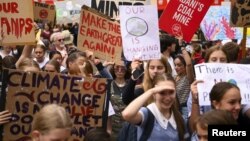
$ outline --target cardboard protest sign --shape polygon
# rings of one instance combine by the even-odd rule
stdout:
[[[123,49],[124,55],[127,60],[131,61],[135,59],[146,60],[155,59],[159,59],[161,55],[160,48],[159,37],[158,18],[157,9],[156,5],[149,5],[145,6],[120,6],[119,8],[120,12],[120,16],[123,17],[120,21],[121,28]]]
[[[33,8],[33,4],[31,0],[21,0],[23,1],[15,0],[1,0],[0,3],[0,31],[4,31],[4,37],[2,43],[0,41],[0,44],[7,45],[20,45],[31,44],[35,44],[35,32],[33,28],[33,21],[34,15]]]
[[[115,61],[120,61],[121,59],[122,46],[122,42],[120,30],[120,25],[116,22],[111,21],[108,17],[101,13],[97,12],[97,11],[86,6],[83,6],[81,13],[80,24],[79,22],[78,41],[78,48],[83,51],[84,51],[88,50],[93,52],[95,57],[97,57],[104,60]]]
[[[134,5],[134,6],[139,5],[149,5],[151,2],[151,0],[92,0],[91,7],[91,8],[95,9],[100,12],[105,14],[106,15],[107,15],[113,19],[120,19],[119,12],[119,6],[124,5],[131,5],[129,6]]]
[[[211,6],[203,19],[200,25],[201,29],[204,34],[205,38],[210,41],[217,40],[221,40],[238,39],[242,39],[243,37],[243,30],[244,29],[240,28],[231,27],[229,23],[230,19],[230,6],[226,5],[228,6]]]
[[[250,9],[249,4],[250,6],[250,1],[242,2],[244,1],[235,0],[231,0],[231,8],[230,25],[236,27],[249,27],[250,25],[250,19],[249,21],[250,13]]]
[[[204,82],[205,83],[200,83],[198,84],[199,102],[200,105],[210,105],[209,94],[212,88],[216,83],[221,82],[228,82],[232,83],[236,85],[240,88],[241,95],[241,99],[242,97],[241,103],[244,104],[250,103],[250,66],[248,65],[234,64],[211,63],[205,63],[196,65],[195,64],[195,68],[196,80],[203,80]]]
[[[44,23],[51,23],[51,25],[54,25],[54,22],[56,13],[55,9],[55,5],[52,5],[44,3],[35,2],[34,5],[34,20],[41,21]]]
[[[185,41],[189,42],[193,36],[199,26],[200,23],[207,11],[210,5],[212,4],[213,0],[191,0],[193,1],[187,0],[171,0],[164,11],[159,20],[159,27],[166,32],[175,36],[182,36]]]
[[[54,2],[56,6],[56,23],[59,24],[76,23],[76,22],[79,23],[81,10],[82,5],[85,5],[90,6],[91,2],[91,0],[68,0],[66,1],[56,1]]]
[[[108,106],[109,102],[105,102],[105,98],[108,97],[107,92],[108,85],[107,79],[100,78],[96,79],[90,78],[83,78],[79,76],[70,76],[61,74],[42,72],[24,72],[16,70],[10,70],[3,75],[8,77],[7,81],[8,83],[8,93],[6,99],[6,109],[13,113],[11,122],[4,125],[4,132],[3,141],[26,140],[30,139],[31,128],[31,124],[34,118],[34,116],[43,106],[47,104],[54,103],[58,104],[64,107],[69,113],[72,119],[73,127],[69,141],[81,141],[89,130],[94,127],[106,127],[107,111],[108,108],[103,109]]]

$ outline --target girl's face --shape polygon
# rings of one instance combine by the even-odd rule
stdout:
[[[48,24],[45,24],[45,30],[49,30],[49,28]]]
[[[176,96],[176,92],[175,85],[172,81],[166,80],[167,81],[162,81],[157,83],[156,85],[158,85],[155,87],[162,86],[167,86],[165,85],[169,86],[169,89],[161,92],[159,93],[154,94],[155,102],[160,111],[169,110],[173,104],[175,100]]]
[[[185,66],[184,65],[179,58],[177,58],[174,60],[175,68],[175,69],[178,75],[185,73],[186,69],[185,71]]]
[[[208,61],[210,63],[227,63],[227,59],[226,55],[223,51],[219,50],[217,50],[212,53],[211,54]]]
[[[36,47],[34,51],[35,53],[35,58],[36,58],[38,62],[42,62],[44,59],[45,52],[44,51],[41,47]]]
[[[79,75],[81,74],[81,70],[80,69],[82,65],[83,67],[85,59],[84,57],[79,57],[73,62],[69,62],[69,70],[70,74]]]
[[[35,134],[36,141],[67,141],[69,138],[71,133],[69,129],[61,129],[57,128],[59,129],[54,129],[50,131],[46,134],[42,134],[38,131],[36,132],[38,132],[36,136]]]
[[[199,141],[207,141],[208,139],[208,130],[201,128],[199,124],[196,124],[196,128],[197,134]]]
[[[44,70],[44,71],[49,72],[57,72],[55,66],[54,66],[50,64],[46,64]]]
[[[216,102],[218,101],[213,101],[213,106],[214,104],[215,109],[218,109],[230,111],[235,119],[237,119],[240,111],[241,105],[241,98],[240,91],[236,88],[232,88],[228,90],[223,96],[221,100],[222,101]]]
[[[55,54],[52,59],[58,61],[60,65],[62,62],[62,56],[59,54]]]
[[[125,66],[117,65],[114,66],[114,71],[117,78],[123,78],[125,75],[126,70]]]
[[[149,63],[148,69],[150,78],[153,79],[156,75],[157,74],[163,74],[165,71],[165,67],[160,60],[151,60]]]
[[[11,46],[3,46],[3,50],[4,50],[8,53],[12,52],[11,51]]]

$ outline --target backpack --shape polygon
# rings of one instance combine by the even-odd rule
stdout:
[[[125,122],[123,125],[123,126],[120,131],[118,136],[117,141],[137,141],[137,129],[136,125],[130,124],[129,122]],[[147,140],[151,134],[152,130],[154,126],[155,117],[154,116],[151,111],[147,108],[148,112],[148,117],[146,122],[145,127],[140,138],[139,137],[139,141],[147,141]]]

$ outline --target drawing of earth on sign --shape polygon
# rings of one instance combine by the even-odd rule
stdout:
[[[126,29],[129,34],[134,36],[138,36],[137,37],[145,35],[148,31],[148,25],[146,21],[145,20],[138,17],[133,17],[129,18],[126,22]]]

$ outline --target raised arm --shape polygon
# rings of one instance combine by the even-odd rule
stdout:
[[[151,98],[154,93],[158,93],[163,91],[170,88],[170,87],[162,85],[164,86],[157,86],[153,88],[152,88],[145,92],[134,100],[126,107],[122,113],[123,118],[127,121],[133,124],[137,124],[141,123],[142,119],[142,115],[139,112],[140,108]]]
[[[189,120],[189,126],[191,130],[191,132],[194,132],[195,128],[194,129],[195,125],[195,121],[200,115],[200,108],[198,98],[198,93],[197,84],[203,82],[202,80],[198,80],[194,81],[191,85],[192,100],[192,104],[191,113]]]
[[[130,102],[136,98],[135,91],[136,82],[138,78],[134,78],[137,77],[138,77],[137,74],[138,72],[141,73],[141,71],[139,71],[141,63],[138,61],[136,60],[132,62],[131,65],[132,73],[131,77],[128,82],[128,83],[123,92],[122,99],[124,103],[124,104],[128,105]]]
[[[31,56],[32,51],[34,47],[34,45],[25,45],[21,55],[17,61],[15,65],[17,69],[18,68],[19,68],[20,63],[26,58],[30,58]]]

